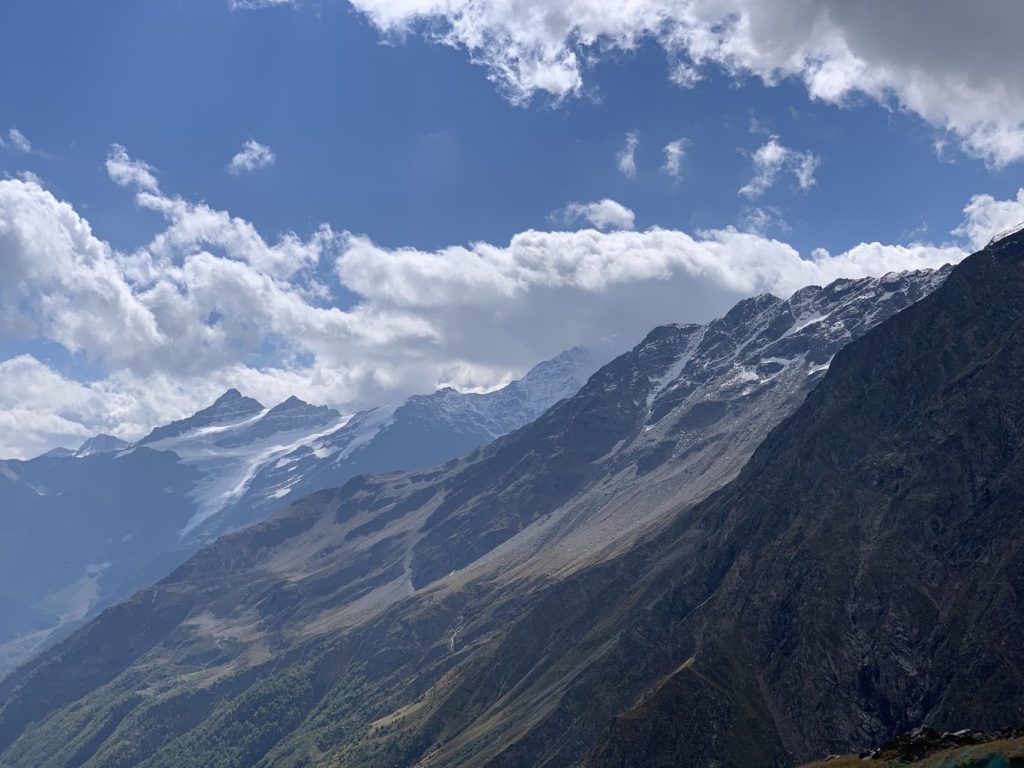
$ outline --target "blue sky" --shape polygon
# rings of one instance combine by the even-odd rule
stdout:
[[[776,278],[779,241],[809,262],[815,249],[846,255],[864,243],[923,247],[821,268],[822,275],[930,265],[969,250],[979,231],[1013,219],[1021,178],[1020,115],[988,118],[971,111],[1020,86],[1016,73],[985,79],[972,59],[934,64],[928,44],[917,53],[863,42],[857,19],[828,16],[846,42],[777,63],[752,34],[739,54],[724,44],[700,57],[665,33],[665,17],[685,32],[694,29],[689,0],[644,0],[636,17],[587,20],[603,0],[579,0],[580,19],[565,19],[544,0],[526,0],[555,19],[538,30],[523,27],[499,0],[466,6],[454,16],[435,2],[309,0],[244,11],[219,0],[84,3],[16,0],[0,8],[3,29],[0,170],[10,184],[6,220],[23,226],[17,238],[0,239],[0,265],[8,263],[7,327],[0,344],[0,422],[24,424],[25,412],[48,417],[24,444],[0,445],[0,454],[19,455],[105,429],[130,436],[155,421],[185,413],[227,385],[243,385],[269,400],[297,389],[308,398],[354,408],[443,385],[491,387],[569,344],[634,339],[655,322],[705,320],[749,292],[794,289],[800,277]],[[101,256],[51,255],[91,270],[82,282],[28,268],[48,235],[24,222],[61,200],[89,224]],[[186,231],[206,211],[231,213],[273,248],[290,231],[307,249],[290,268],[271,267],[210,232],[156,253],[154,238],[175,225]],[[633,252],[649,248],[651,227],[703,242],[711,238],[724,276],[706,279],[709,268],[674,262],[647,267]],[[565,205],[612,200],[633,213],[635,232],[578,234],[589,222],[565,218]],[[230,262],[247,264],[246,286],[265,279],[273,293],[231,303],[197,283]],[[91,319],[112,331],[100,340],[65,319],[110,289],[126,303],[118,315]],[[123,162],[153,173],[161,202],[140,200],[146,184],[114,179],[109,160],[116,145],[124,148]],[[770,143],[779,151],[773,180],[758,197],[738,193],[757,174],[756,153]],[[232,174],[227,166],[249,139],[273,152],[272,164]],[[849,56],[862,67],[839,89],[809,62]],[[597,280],[576,265],[567,280],[560,265],[575,247],[600,254]],[[681,88],[667,76],[680,59],[699,69],[700,80]],[[575,234],[509,249],[512,238],[532,230]],[[684,150],[677,179],[664,170],[665,146],[678,140]],[[635,175],[624,174],[617,159],[631,133],[636,137]],[[66,396],[41,401],[25,391],[51,379]],[[189,301],[170,313],[157,287],[171,285]],[[201,252],[211,255],[210,270],[182,271]],[[568,87],[559,44],[577,59]],[[27,178],[43,193],[19,208]],[[481,305],[467,310],[466,294],[480,287]],[[990,195],[970,215],[964,209],[974,195]],[[492,251],[449,252],[479,241]],[[795,170],[805,157],[811,164],[803,185]],[[170,348],[197,349],[176,363]],[[480,261],[497,268],[469,279]],[[107,286],[83,298],[91,279]],[[324,224],[334,234],[313,243]],[[509,306],[485,299],[491,289]],[[142,403],[141,390],[161,392]]]
[[[499,243],[525,228],[549,226],[547,214],[571,201],[610,196],[637,211],[638,226],[718,227],[736,223],[749,203],[735,193],[751,177],[749,158],[764,137],[750,132],[752,118],[779,135],[786,145],[813,152],[823,158],[814,190],[804,193],[787,181],[770,190],[760,204],[776,206],[792,228],[786,239],[803,252],[819,246],[838,251],[864,240],[903,242],[924,224],[942,237],[958,223],[968,194],[983,191],[1002,198],[1016,192],[1019,168],[994,171],[961,156],[939,163],[932,146],[936,132],[917,117],[866,103],[844,108],[812,101],[798,83],[769,89],[753,77],[735,80],[715,71],[699,88],[681,89],[666,79],[666,54],[651,42],[601,63],[592,74],[591,94],[554,109],[541,98],[527,109],[509,104],[458,49],[431,44],[416,35],[387,46],[371,23],[343,3],[243,12],[209,1],[74,3],[58,0],[10,3],[3,12],[11,35],[0,52],[3,71],[23,73],[5,83],[0,124],[16,125],[49,157],[3,157],[8,174],[30,167],[59,195],[75,201],[106,238],[125,248],[150,237],[155,222],[133,212],[132,199],[107,181],[102,161],[115,141],[158,168],[165,186],[244,216],[270,235],[283,230],[310,231],[322,222],[371,235],[382,245],[433,248],[480,239]],[[240,179],[223,173],[227,160],[252,136],[272,147],[279,159],[273,168]],[[682,136],[690,140],[680,184],[659,173],[662,146]],[[640,131],[637,179],[623,178],[614,158],[630,130]]]

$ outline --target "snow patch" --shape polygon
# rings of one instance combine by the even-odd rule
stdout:
[[[990,246],[1024,230],[1024,222],[1004,230],[994,235],[987,245]]]
[[[334,463],[340,463],[350,456],[359,448],[368,443],[381,431],[393,423],[396,406],[385,406],[377,409],[371,413],[370,417],[362,421],[350,440],[337,454],[334,459]]]
[[[700,331],[692,336],[687,347],[680,357],[675,361],[663,375],[653,382],[654,386],[647,396],[646,406],[649,410],[656,398],[681,376],[686,367],[693,358],[705,336],[708,326],[704,326]]]

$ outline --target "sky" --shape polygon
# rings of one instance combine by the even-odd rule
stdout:
[[[784,296],[807,283],[954,263],[1024,217],[1024,51],[1017,42],[1024,6],[1014,0],[906,0],[629,0],[109,0],[103,4],[52,0],[14,0],[1,5],[0,90],[0,457],[26,457],[106,431],[133,440],[157,424],[187,415],[233,386],[271,405],[292,395],[351,411],[447,386],[476,391],[500,386],[539,361],[577,344],[624,348],[661,323],[707,321],[746,296],[767,291]]]

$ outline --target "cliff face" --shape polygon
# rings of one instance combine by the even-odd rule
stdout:
[[[637,766],[720,759],[730,764],[765,765],[764,755],[808,757],[864,747],[923,723],[950,730],[965,726],[993,729],[1016,725],[1024,714],[1024,600],[1024,237],[997,242],[959,266],[941,289],[847,347],[807,402],[763,443],[738,479],[679,523],[677,546],[663,545],[680,562],[671,587],[649,606],[647,630],[678,638],[671,653],[688,661],[614,722],[584,763],[589,766]],[[677,714],[696,704],[720,707],[717,717],[698,726]],[[705,730],[730,733],[727,743],[711,748]],[[740,755],[734,751],[743,741],[759,745]]]

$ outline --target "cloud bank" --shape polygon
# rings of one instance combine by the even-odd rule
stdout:
[[[138,207],[159,213],[166,222],[146,246],[126,253],[104,241],[77,210],[34,180],[0,179],[0,340],[27,343],[48,342],[67,350],[68,362],[48,364],[27,353],[0,362],[0,426],[0,455],[28,456],[58,444],[73,445],[98,430],[134,439],[157,423],[187,415],[233,385],[271,405],[292,395],[346,409],[387,402],[446,383],[469,389],[493,386],[571,345],[613,339],[623,347],[660,323],[705,320],[722,313],[740,298],[766,290],[783,296],[807,284],[960,261],[967,249],[960,246],[861,244],[837,255],[819,250],[804,258],[786,242],[730,228],[692,233],[656,227],[635,232],[632,211],[611,199],[569,208],[590,227],[574,231],[524,231],[505,244],[477,243],[432,250],[382,247],[368,236],[320,227],[305,237],[289,232],[268,239],[246,220],[163,191],[157,171],[116,145],[106,161],[111,180],[133,191]],[[969,245],[981,244],[995,230],[1024,219],[1024,190],[1012,201],[973,197],[957,234]],[[91,372],[86,381],[65,372],[81,363]]]
[[[1024,158],[1024,50],[1019,43],[1019,31],[1024,25],[1024,4],[1012,2],[965,3],[960,0],[867,0],[859,3],[840,0],[551,0],[349,0],[384,34],[397,37],[416,30],[441,43],[465,50],[514,103],[525,104],[541,93],[559,101],[582,93],[588,68],[610,50],[632,50],[645,40],[653,40],[665,50],[670,62],[668,76],[682,87],[691,87],[713,66],[738,77],[756,77],[770,86],[787,79],[801,82],[812,99],[844,106],[863,98],[915,114],[958,142],[964,151],[996,166]],[[985,45],[965,45],[964,40],[985,40]]]

